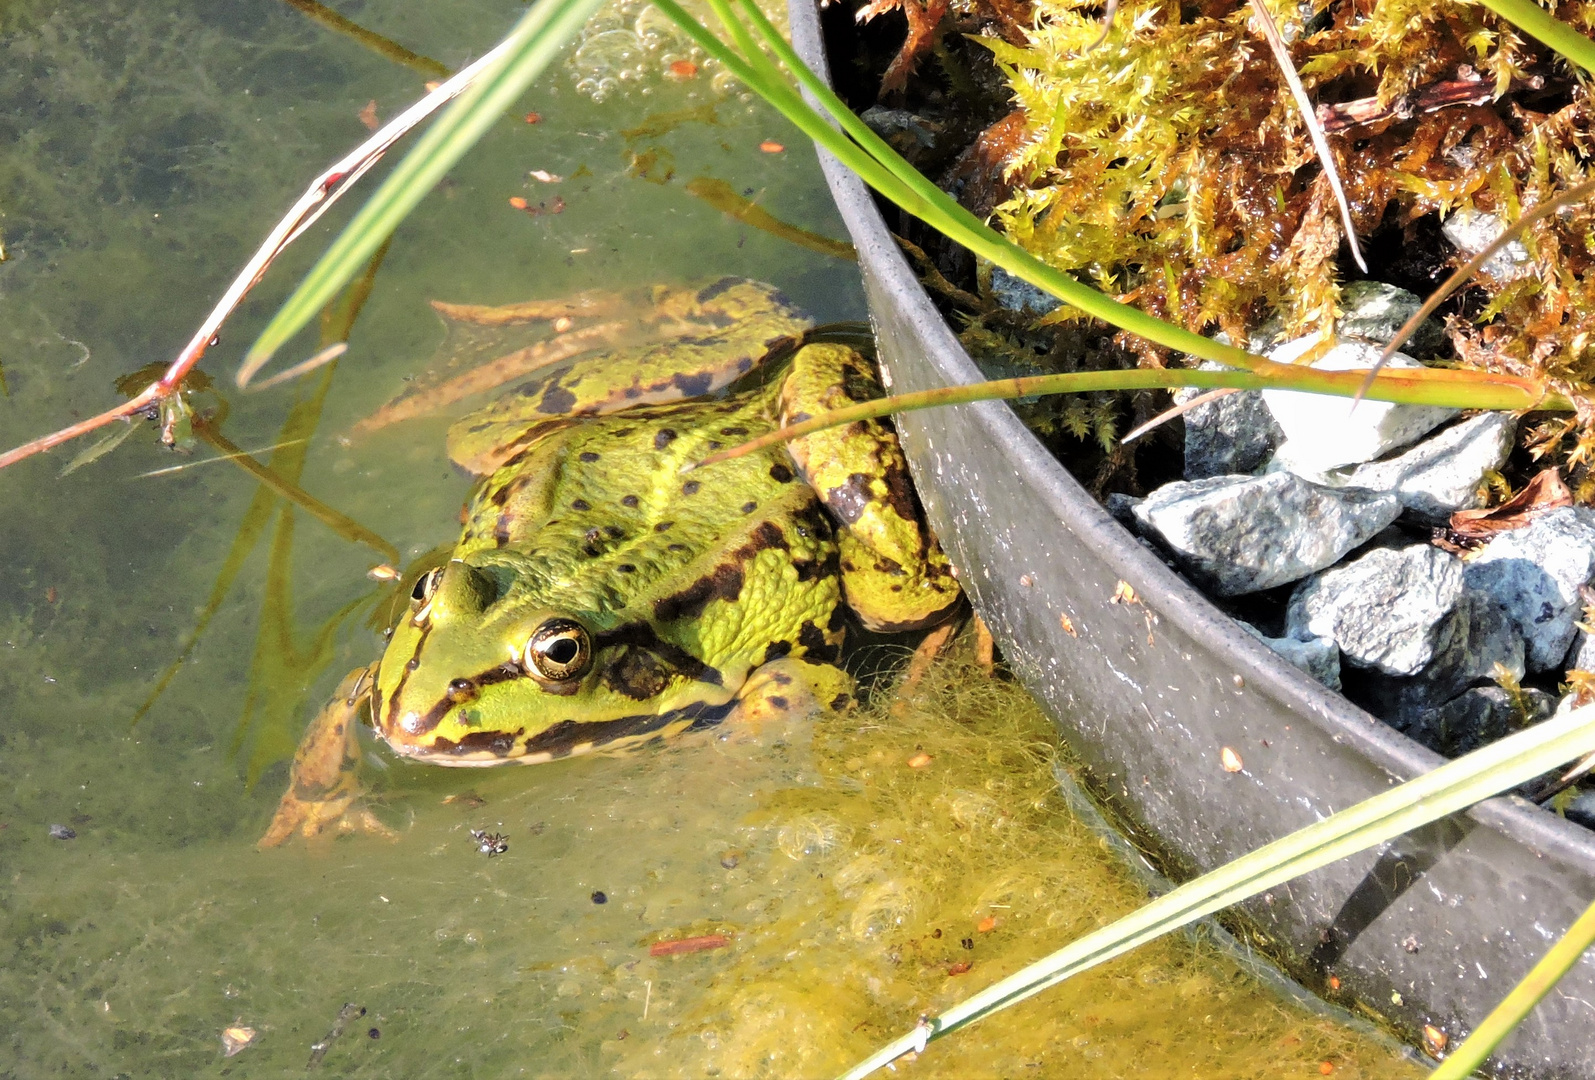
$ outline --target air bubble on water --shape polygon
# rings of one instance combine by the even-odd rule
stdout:
[[[617,93],[650,94],[671,79],[670,65],[686,60],[698,66],[697,84],[707,83],[713,94],[723,97],[742,92],[744,101],[749,100],[738,81],[709,58],[658,9],[646,0],[617,0],[592,18],[582,30],[579,44],[566,61],[574,88],[598,103]],[[783,22],[779,9],[766,12],[779,24]],[[712,19],[709,11],[692,11],[701,19]],[[701,6],[689,2],[689,11]]]

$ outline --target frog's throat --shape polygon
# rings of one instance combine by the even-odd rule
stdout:
[[[738,705],[736,697],[721,704],[697,702],[676,710],[622,717],[606,721],[583,722],[564,720],[527,739],[524,728],[496,732],[484,731],[467,734],[457,742],[440,736],[427,746],[414,746],[388,741],[397,755],[423,763],[451,767],[488,767],[506,764],[535,764],[600,752],[617,752],[669,736],[718,724]]]

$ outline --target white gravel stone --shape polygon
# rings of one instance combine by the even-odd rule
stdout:
[[[1349,399],[1294,391],[1265,390],[1260,393],[1287,439],[1280,452],[1300,469],[1327,469],[1374,460],[1395,449],[1411,443],[1459,412],[1455,409],[1364,400],[1353,406]],[[1381,349],[1368,343],[1345,341],[1335,345],[1311,365],[1316,369],[1331,371],[1368,370],[1378,359]],[[1282,344],[1268,355],[1277,362],[1290,363],[1307,352],[1317,339],[1303,338]],[[1423,365],[1399,352],[1387,363],[1390,368],[1419,368]]]
[[[1476,255],[1496,240],[1507,229],[1505,223],[1496,215],[1464,207],[1453,211],[1442,224],[1441,234],[1460,250],[1470,256]],[[1529,252],[1520,239],[1513,239],[1484,263],[1480,270],[1501,282],[1508,282],[1532,274],[1534,270]]]
[[[1526,639],[1528,670],[1545,671],[1559,668],[1573,642],[1581,612],[1580,587],[1595,578],[1595,511],[1580,507],[1564,507],[1541,514],[1527,526],[1497,536],[1467,564],[1467,583],[1495,597]]]
[[[1184,413],[1185,435],[1185,480],[1194,480],[1223,475],[1252,473],[1267,462],[1284,436],[1258,390],[1245,390],[1225,395]],[[1210,391],[1199,388],[1184,388],[1172,395],[1178,405]],[[1204,361],[1199,370],[1225,370],[1224,365]]]
[[[1300,640],[1291,637],[1271,638],[1247,622],[1239,621],[1240,626],[1289,662],[1329,688],[1337,691],[1341,690],[1340,665],[1340,652],[1334,642],[1327,638],[1315,638]]]
[[[1444,525],[1454,511],[1482,506],[1480,489],[1486,472],[1502,467],[1512,448],[1517,425],[1516,418],[1507,413],[1489,412],[1456,424],[1393,458],[1361,465],[1341,475],[1340,469],[1323,479],[1332,485],[1359,487],[1394,493],[1413,518],[1428,526]]]
[[[1171,483],[1155,490],[1133,509],[1137,519],[1172,551],[1181,566],[1220,596],[1235,596],[1293,582],[1340,559],[1345,553],[1376,534],[1398,516],[1402,507],[1394,496],[1356,489],[1334,490],[1314,485],[1286,471],[1258,477],[1226,476]]]
[[[1414,545],[1405,548],[1378,548],[1347,564],[1326,571],[1301,584],[1294,592],[1287,608],[1287,634],[1299,639],[1329,638],[1336,643],[1350,663],[1390,675],[1409,676],[1418,674],[1450,646],[1458,619],[1458,607],[1464,592],[1464,568],[1460,558],[1429,545]]]

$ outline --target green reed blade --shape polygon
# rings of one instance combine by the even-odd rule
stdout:
[[[572,35],[580,29],[602,0],[541,0],[528,11],[506,40],[513,42],[503,58],[480,76],[434,123],[353,218],[263,330],[246,355],[245,364],[260,365],[312,319],[343,285],[353,278],[400,223],[545,68]]]
[[[1563,936],[1464,1041],[1452,1051],[1431,1075],[1431,1080],[1463,1080],[1482,1064],[1492,1050],[1516,1028],[1534,1007],[1572,967],[1595,941],[1595,903],[1592,903]]]
[[[1547,45],[1570,62],[1578,65],[1591,72],[1595,72],[1595,43],[1574,28],[1552,17],[1546,10],[1530,0],[1480,0],[1481,4],[1523,32]]]
[[[1531,408],[1570,409],[1572,405],[1557,395],[1543,394],[1535,384],[1515,377],[1444,369],[1388,369],[1368,383],[1362,370],[1331,371],[1281,364],[1281,374],[1190,369],[1137,369],[1075,372],[1028,376],[938,388],[875,399],[820,414],[708,456],[695,467],[714,464],[844,424],[936,407],[1064,393],[1183,387],[1287,390],[1350,398],[1362,397],[1406,404],[1515,411]]]
[[[908,1051],[999,1011],[1173,930],[1330,863],[1375,846],[1511,788],[1595,748],[1595,706],[1587,706],[1550,719],[1451,762],[1273,842],[1153,900],[1131,914],[1080,939],[928,1020],[843,1074],[844,1080],[860,1080]]]

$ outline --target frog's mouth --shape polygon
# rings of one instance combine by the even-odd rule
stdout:
[[[439,736],[424,744],[390,740],[380,727],[378,732],[399,756],[429,764],[454,767],[487,767],[504,764],[534,764],[595,753],[620,751],[675,734],[719,724],[738,704],[733,700],[722,704],[698,703],[663,713],[640,714],[602,721],[562,720],[529,736],[523,727],[512,731],[473,731],[456,740]]]

